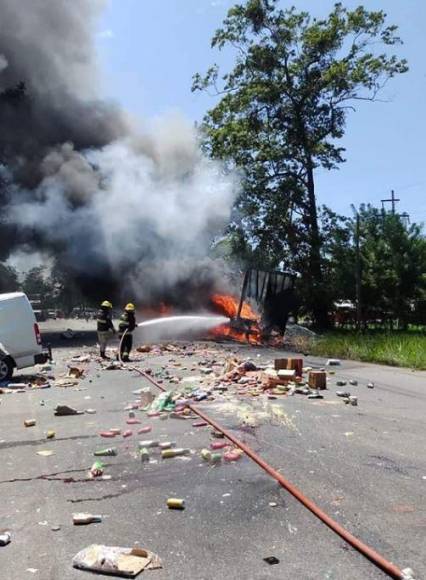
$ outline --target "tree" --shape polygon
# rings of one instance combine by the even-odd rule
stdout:
[[[29,297],[36,296],[40,296],[40,298],[45,303],[50,300],[53,288],[51,283],[46,276],[46,268],[43,266],[37,266],[29,270],[24,279],[22,286],[23,290]]]
[[[19,287],[18,275],[16,271],[13,267],[0,263],[0,293],[5,293],[17,291]]]
[[[386,16],[383,11],[368,12],[362,6],[350,11],[338,3],[326,19],[319,20],[294,8],[283,10],[279,8],[277,0],[249,0],[230,9],[222,27],[214,34],[211,44],[219,49],[230,46],[236,50],[236,63],[231,71],[221,75],[215,64],[203,78],[199,73],[194,76],[192,90],[212,91],[221,99],[204,117],[205,148],[213,157],[227,160],[244,171],[244,188],[237,205],[241,218],[239,222],[232,224],[231,231],[238,243],[244,238],[246,246],[265,256],[266,261],[295,260],[302,246],[309,250],[304,283],[310,287],[310,307],[318,324],[325,325],[328,306],[321,255],[321,241],[315,189],[315,170],[320,167],[330,170],[342,163],[344,150],[336,144],[344,134],[347,112],[354,109],[354,102],[362,100],[373,101],[389,79],[408,70],[406,61],[379,52],[380,48],[398,44],[397,26],[386,26]]]
[[[415,224],[407,227],[397,214],[386,213],[368,205],[360,207],[360,240],[362,264],[362,290],[364,319],[386,316],[388,322],[392,325],[394,321],[398,321],[398,326],[405,327],[409,320],[414,304],[425,297],[426,287],[426,240],[419,225]]]

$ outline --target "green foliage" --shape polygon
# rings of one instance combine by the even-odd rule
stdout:
[[[378,312],[385,312],[390,320],[399,320],[400,325],[405,326],[409,319],[414,303],[418,300],[424,298],[426,290],[426,240],[422,233],[421,228],[416,224],[407,227],[398,215],[383,212],[370,206],[361,206],[360,211],[361,234],[360,238],[362,267],[362,301],[366,305],[364,314],[366,318],[374,318],[374,314]]]
[[[310,307],[319,322],[327,306],[314,180],[315,168],[334,169],[343,161],[344,149],[337,143],[344,133],[347,114],[357,100],[375,100],[379,91],[390,78],[407,70],[406,61],[379,51],[400,43],[395,26],[387,26],[384,11],[369,12],[362,7],[350,11],[338,3],[326,19],[318,20],[294,8],[281,10],[276,0],[249,0],[230,9],[222,27],[213,36],[212,47],[220,49],[231,46],[236,52],[234,68],[223,75],[215,64],[204,77],[196,73],[193,80],[193,90],[213,90],[220,99],[204,118],[205,147],[212,157],[223,159],[244,171],[244,188],[237,203],[240,219],[231,226],[231,238],[235,242],[234,251],[245,259],[275,264],[284,259],[291,263],[304,262],[303,275],[311,290]]]
[[[426,333],[411,331],[384,332],[380,331],[360,334],[353,331],[332,331],[321,336],[309,345],[309,353],[321,356],[330,356],[353,360],[357,360],[418,369],[426,369]]]
[[[37,266],[28,271],[23,281],[22,286],[23,291],[30,297],[36,295],[40,295],[41,299],[44,301],[49,298],[53,290],[52,282],[46,277],[46,268],[43,266]]]
[[[16,271],[13,267],[0,263],[0,293],[7,293],[16,291],[19,289],[19,285],[18,276]]]

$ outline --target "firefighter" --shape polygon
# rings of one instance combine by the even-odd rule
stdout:
[[[103,301],[97,314],[97,326],[98,340],[100,351],[100,355],[102,358],[106,358],[106,347],[108,342],[112,336],[116,332],[112,320],[112,305],[110,301],[106,300]]]
[[[123,362],[128,362],[133,343],[133,338],[132,333],[136,327],[135,312],[135,307],[133,303],[128,303],[125,308],[123,313],[120,318],[119,326],[120,348],[120,357]]]

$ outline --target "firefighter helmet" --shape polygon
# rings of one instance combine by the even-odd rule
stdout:
[[[102,302],[101,307],[112,308],[112,303],[110,301],[106,300]]]
[[[133,312],[135,311],[135,307],[133,303],[128,303],[125,307],[125,311],[131,312],[129,311]]]

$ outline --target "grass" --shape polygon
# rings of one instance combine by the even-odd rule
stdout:
[[[402,367],[407,367],[420,370],[426,370],[426,333],[417,331],[396,331],[392,332],[378,331],[370,331],[363,334],[348,330],[334,330],[326,333],[312,340],[309,347],[309,352],[314,355],[356,360]]]

